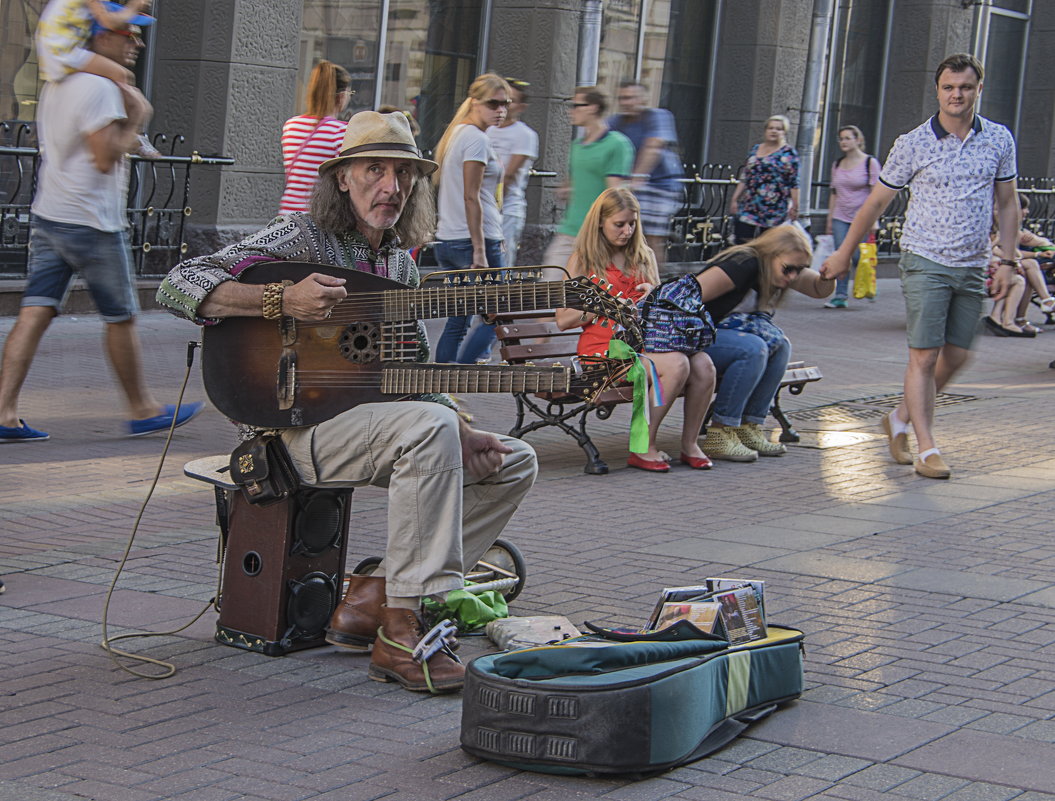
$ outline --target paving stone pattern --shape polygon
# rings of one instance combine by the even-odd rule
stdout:
[[[23,417],[52,434],[51,442],[0,448],[0,485],[3,489],[0,571],[9,589],[0,599],[0,801],[329,800],[342,801],[652,799],[903,801],[1055,801],[1055,495],[1053,331],[1032,340],[979,337],[977,358],[950,391],[979,398],[938,410],[936,431],[955,476],[948,482],[929,481],[890,461],[882,438],[826,449],[795,447],[784,458],[655,476],[623,468],[627,408],[590,426],[613,472],[605,478],[583,475],[581,451],[555,431],[531,435],[542,465],[541,479],[506,533],[526,554],[530,574],[514,613],[553,612],[605,624],[635,624],[648,615],[658,589],[724,573],[766,579],[771,619],[806,630],[806,694],[714,756],[650,779],[560,777],[519,771],[473,759],[459,749],[460,697],[421,697],[366,679],[367,658],[324,647],[274,659],[215,644],[213,611],[179,634],[124,645],[177,665],[173,679],[137,679],[117,669],[99,645],[106,592],[157,466],[164,439],[122,437],[122,412],[101,354],[98,319],[63,317],[46,337],[24,393]],[[109,634],[176,629],[205,607],[216,591],[216,533],[211,489],[181,476],[184,462],[228,449],[235,441],[231,425],[211,409],[176,434],[110,607]],[[790,410],[898,392],[904,366],[903,307],[895,282],[881,280],[879,301],[833,312],[806,298],[790,298],[778,315],[801,357],[821,364],[826,379],[785,404]],[[140,324],[149,380],[163,403],[176,399],[193,328],[163,314],[147,313]],[[387,497],[380,490],[355,492],[349,562],[382,551]],[[507,431],[514,406],[508,396],[469,397],[481,427]],[[667,450],[677,449],[677,409],[663,439]],[[204,396],[196,367],[186,397]],[[480,653],[485,643],[466,638],[465,652]]]

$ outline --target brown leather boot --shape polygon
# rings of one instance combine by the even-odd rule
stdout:
[[[435,653],[424,665],[414,660],[411,653],[425,632],[419,613],[413,610],[381,606],[381,625],[373,649],[369,671],[370,678],[381,682],[396,681],[410,691],[440,693],[460,690],[464,683],[464,666],[442,651]]]
[[[386,586],[384,577],[352,575],[344,598],[335,610],[328,625],[325,638],[328,643],[351,650],[366,651],[375,640],[377,629],[380,625],[380,610],[386,599]]]

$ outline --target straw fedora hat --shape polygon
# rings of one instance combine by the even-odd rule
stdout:
[[[373,111],[364,111],[354,114],[349,121],[339,155],[322,163],[319,168],[319,173],[352,158],[388,158],[407,159],[417,162],[424,175],[429,175],[439,167],[437,163],[423,157],[415,142],[408,119],[402,112],[381,113]]]

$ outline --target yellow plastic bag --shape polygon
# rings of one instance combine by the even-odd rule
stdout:
[[[876,282],[877,248],[875,243],[868,242],[859,244],[859,258],[853,284],[853,297],[857,299],[872,298],[876,297]]]

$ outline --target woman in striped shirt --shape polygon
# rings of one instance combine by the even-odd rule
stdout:
[[[308,87],[308,113],[289,119],[283,126],[281,145],[286,178],[285,189],[280,203],[279,214],[286,214],[297,211],[308,212],[313,187],[318,176],[318,168],[326,160],[338,156],[344,136],[347,122],[336,118],[345,109],[353,92],[350,87],[350,75],[343,67],[323,59],[316,65],[311,74]]]

